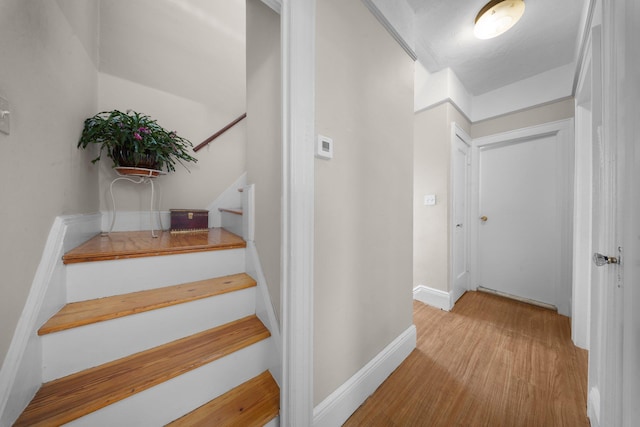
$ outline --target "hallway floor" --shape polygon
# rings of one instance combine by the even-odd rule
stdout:
[[[587,351],[574,347],[570,338],[570,319],[552,311],[481,292],[467,292],[449,313],[414,301],[414,322],[417,328],[417,347],[401,365],[351,417],[344,426],[489,426],[493,427],[540,426],[589,426],[586,410],[587,378]]]

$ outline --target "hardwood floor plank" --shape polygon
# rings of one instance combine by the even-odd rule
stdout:
[[[532,426],[558,426],[575,427],[590,426],[586,414],[587,352],[574,346],[570,338],[570,320],[552,311],[496,296],[477,292],[467,292],[450,312],[442,311],[414,301],[414,322],[417,327],[417,348],[379,388],[346,422],[344,426],[491,426],[527,427]]]
[[[256,316],[249,316],[237,321],[139,353],[44,384],[17,421],[15,426],[56,425],[63,424],[187,372],[218,359],[270,336],[269,332]]]
[[[38,334],[42,335],[125,316],[196,300],[251,287],[256,285],[256,281],[245,273],[233,275],[149,290],[85,301],[70,303],[65,306],[39,329]]]
[[[152,238],[150,231],[114,232],[108,235],[98,235],[64,255],[63,260],[64,264],[108,260],[155,256],[238,248],[246,248],[246,242],[239,236],[220,228],[213,228],[205,232],[181,233],[171,233],[167,231],[158,232],[158,238]]]
[[[232,427],[236,426],[251,427],[261,427],[278,415],[279,411],[279,387],[269,372],[265,371],[258,376],[246,382],[167,425],[171,427],[207,427],[211,426],[222,427]]]

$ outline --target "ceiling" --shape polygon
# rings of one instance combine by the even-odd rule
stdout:
[[[215,98],[238,99],[237,105],[227,106],[234,111],[243,109],[245,84],[244,79],[244,0],[209,1],[205,0],[101,0],[100,71],[206,103]],[[494,39],[478,40],[473,35],[473,24],[476,14],[488,0],[375,0],[376,3],[385,3],[388,11],[404,8],[404,26],[412,28],[411,42],[420,61],[431,74],[450,67],[471,95],[477,96],[537,74],[575,62],[578,55],[582,29],[590,0],[527,0],[524,16],[511,30]]]
[[[526,0],[524,15],[514,27],[502,35],[490,40],[477,40],[473,34],[473,23],[478,12],[489,0],[406,0],[415,14],[412,25],[415,39],[415,50],[419,60],[429,72],[433,73],[446,68],[452,69],[471,95],[479,95],[537,74],[575,62],[580,47],[581,31],[589,4],[589,0]],[[391,3],[398,0],[383,0]]]
[[[100,4],[100,14],[99,71],[205,104],[228,109],[228,113],[234,117],[245,111],[245,0],[212,1],[208,0],[103,0]]]

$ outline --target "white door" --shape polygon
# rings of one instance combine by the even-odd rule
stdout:
[[[477,162],[478,200],[476,216],[477,226],[477,245],[475,249],[477,265],[476,285],[500,293],[557,307],[559,312],[568,315],[570,311],[571,285],[572,188],[571,181],[573,166],[571,151],[573,123],[569,120],[473,140],[477,150]]]
[[[468,241],[469,231],[468,220],[469,216],[468,207],[470,172],[470,138],[454,123],[452,127],[452,187],[453,191],[452,198],[452,249],[451,272],[453,293],[452,298],[454,304],[469,288],[469,254]]]
[[[640,261],[639,249],[640,233],[638,222],[638,169],[639,161],[637,137],[638,127],[637,113],[639,106],[638,95],[640,88],[637,77],[640,69],[636,47],[640,25],[640,9],[635,1],[603,3],[603,24],[591,30],[593,66],[593,107],[594,135],[592,143],[593,153],[593,214],[592,246],[594,253],[592,268],[588,403],[588,413],[592,426],[637,426],[640,415],[639,403],[640,393],[640,318],[637,314]]]

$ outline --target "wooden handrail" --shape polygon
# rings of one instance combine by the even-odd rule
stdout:
[[[246,113],[243,113],[242,115],[208,138],[194,148],[194,152],[198,152],[199,150],[203,148],[215,139],[230,129],[246,117]]]

